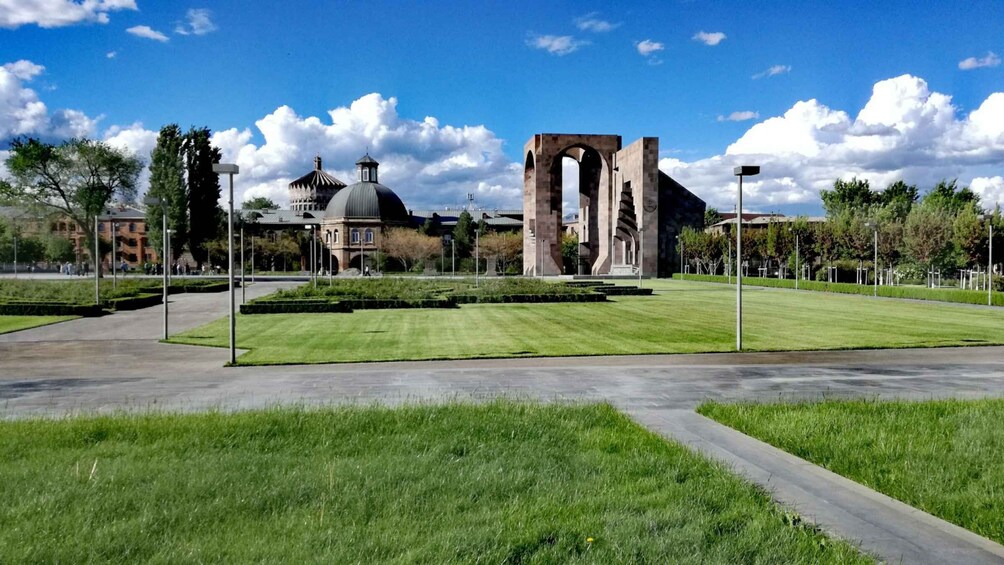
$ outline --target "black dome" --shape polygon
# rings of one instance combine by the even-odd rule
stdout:
[[[406,208],[401,200],[390,188],[375,182],[360,182],[341,189],[331,200],[326,209],[325,218],[354,218],[379,219],[384,223],[398,223],[405,224],[409,222],[410,218]]]

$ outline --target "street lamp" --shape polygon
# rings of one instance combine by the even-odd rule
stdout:
[[[235,335],[235,297],[233,267],[234,263],[233,242],[233,176],[239,173],[239,166],[235,164],[214,163],[213,172],[219,174],[227,174],[229,178],[228,221],[228,262],[229,302],[229,330],[230,364],[236,364]]]
[[[159,206],[162,211],[162,257],[161,262],[164,268],[162,273],[163,309],[163,339],[167,341],[168,337],[168,275],[165,261],[168,254],[167,213],[167,203],[165,199],[151,196],[147,196],[144,201],[148,206]]]
[[[240,275],[242,294],[242,305],[246,303],[245,267],[244,248],[243,240],[244,230],[244,214],[242,209],[241,216],[240,239],[240,263],[241,277]]]
[[[989,214],[982,214],[979,218],[987,220],[989,229],[988,252],[987,290],[987,294],[988,306],[992,305],[993,272],[993,215]]]
[[[113,276],[113,289],[117,288],[117,261],[116,244],[118,224],[115,222],[110,222],[112,249],[112,254],[110,263]]]
[[[304,229],[309,229],[311,234],[309,260],[310,264],[308,270],[309,275],[314,287],[316,288],[315,265],[315,250],[314,227],[313,225],[304,225]]]
[[[874,277],[873,288],[873,296],[877,298],[878,272],[877,243],[877,234],[878,226],[877,222],[869,221],[865,225],[873,230],[873,251],[874,255],[873,262]]]
[[[98,226],[98,216],[96,213],[94,221],[94,261],[95,283],[95,304],[100,304],[100,267],[99,243]]]
[[[753,176],[760,173],[760,166],[736,166],[733,172],[735,176],[739,176],[737,196],[736,233],[737,297],[736,324],[736,345],[737,351],[741,351],[742,347],[742,272],[741,249],[742,199],[742,185],[744,176]]]

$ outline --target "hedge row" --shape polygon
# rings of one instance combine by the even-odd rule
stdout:
[[[605,294],[582,293],[574,294],[494,294],[486,295],[458,294],[452,296],[458,304],[515,303],[548,303],[571,302],[605,302],[607,298]]]
[[[337,302],[310,300],[278,300],[276,301],[259,301],[242,304],[240,308],[240,314],[267,314],[290,313],[347,313],[353,310],[342,302]]]
[[[107,306],[118,311],[133,310],[144,308],[161,304],[163,299],[162,294],[145,293],[141,295],[109,299],[105,302]]]
[[[908,286],[885,286],[879,285],[877,294],[883,297],[898,298],[987,305],[987,291],[954,289],[936,289]],[[873,285],[860,285],[849,283],[834,283],[800,280],[798,289],[805,290],[846,294],[872,295],[874,291]],[[743,277],[744,285],[778,288],[795,288],[794,279],[785,279],[750,277]],[[678,273],[672,277],[679,280],[720,283],[729,283],[727,276],[712,275],[695,275],[689,274],[682,276]],[[1004,306],[1004,293],[994,291],[991,303],[995,306]]]
[[[100,316],[105,313],[101,306],[96,304],[81,304],[75,303],[14,301],[10,302],[0,303],[0,315],[41,316],[76,316],[93,317]]]

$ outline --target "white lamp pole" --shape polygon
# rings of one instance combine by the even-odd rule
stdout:
[[[873,263],[874,274],[873,293],[873,297],[877,297],[878,273],[877,244],[877,235],[878,223],[869,221],[865,225],[873,230],[873,256],[874,254]]]
[[[117,223],[113,222],[109,223],[111,233],[112,251],[111,259],[110,263],[113,276],[113,289],[117,288],[117,255],[116,250],[117,228]]]
[[[739,177],[737,197],[736,229],[737,287],[736,335],[736,345],[737,351],[742,351],[742,264],[741,257],[742,191],[743,177],[757,175],[760,171],[760,166],[739,166],[734,168],[734,175]]]
[[[235,299],[233,267],[234,263],[233,242],[234,238],[233,227],[233,176],[239,173],[239,166],[234,164],[215,163],[212,170],[218,174],[229,174],[228,220],[228,262],[229,302],[229,334],[230,364],[236,364],[235,333]]]
[[[244,227],[242,220],[240,231],[240,255],[241,275],[242,303],[243,305],[246,301],[245,278],[244,270],[245,271],[244,247],[243,243]],[[241,215],[243,221],[243,211]]]
[[[95,304],[100,304],[100,262],[99,247],[98,224],[98,217],[96,214],[94,222],[94,261],[95,283]]]
[[[480,226],[477,227],[476,234],[476,253],[475,270],[476,288],[480,287],[479,286],[479,242]]]
[[[983,214],[979,217],[988,221],[989,230],[988,251],[987,289],[987,302],[988,306],[992,306],[993,273],[993,214]]]

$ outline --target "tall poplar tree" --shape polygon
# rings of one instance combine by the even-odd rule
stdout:
[[[212,171],[213,164],[221,161],[221,151],[210,144],[210,131],[207,127],[199,128],[192,127],[187,134],[185,141],[185,157],[188,180],[188,209],[190,222],[189,235],[189,248],[199,267],[208,260],[207,242],[215,240],[223,234],[224,216],[219,204],[221,189],[218,175]]]
[[[183,153],[184,138],[177,124],[170,124],[161,128],[156,145],[151,154],[149,196],[158,198],[167,203],[168,229],[174,230],[171,239],[171,261],[179,258],[188,239],[188,193],[184,175],[185,171]],[[163,249],[162,209],[157,206],[150,206],[147,211],[148,237],[158,251]]]

